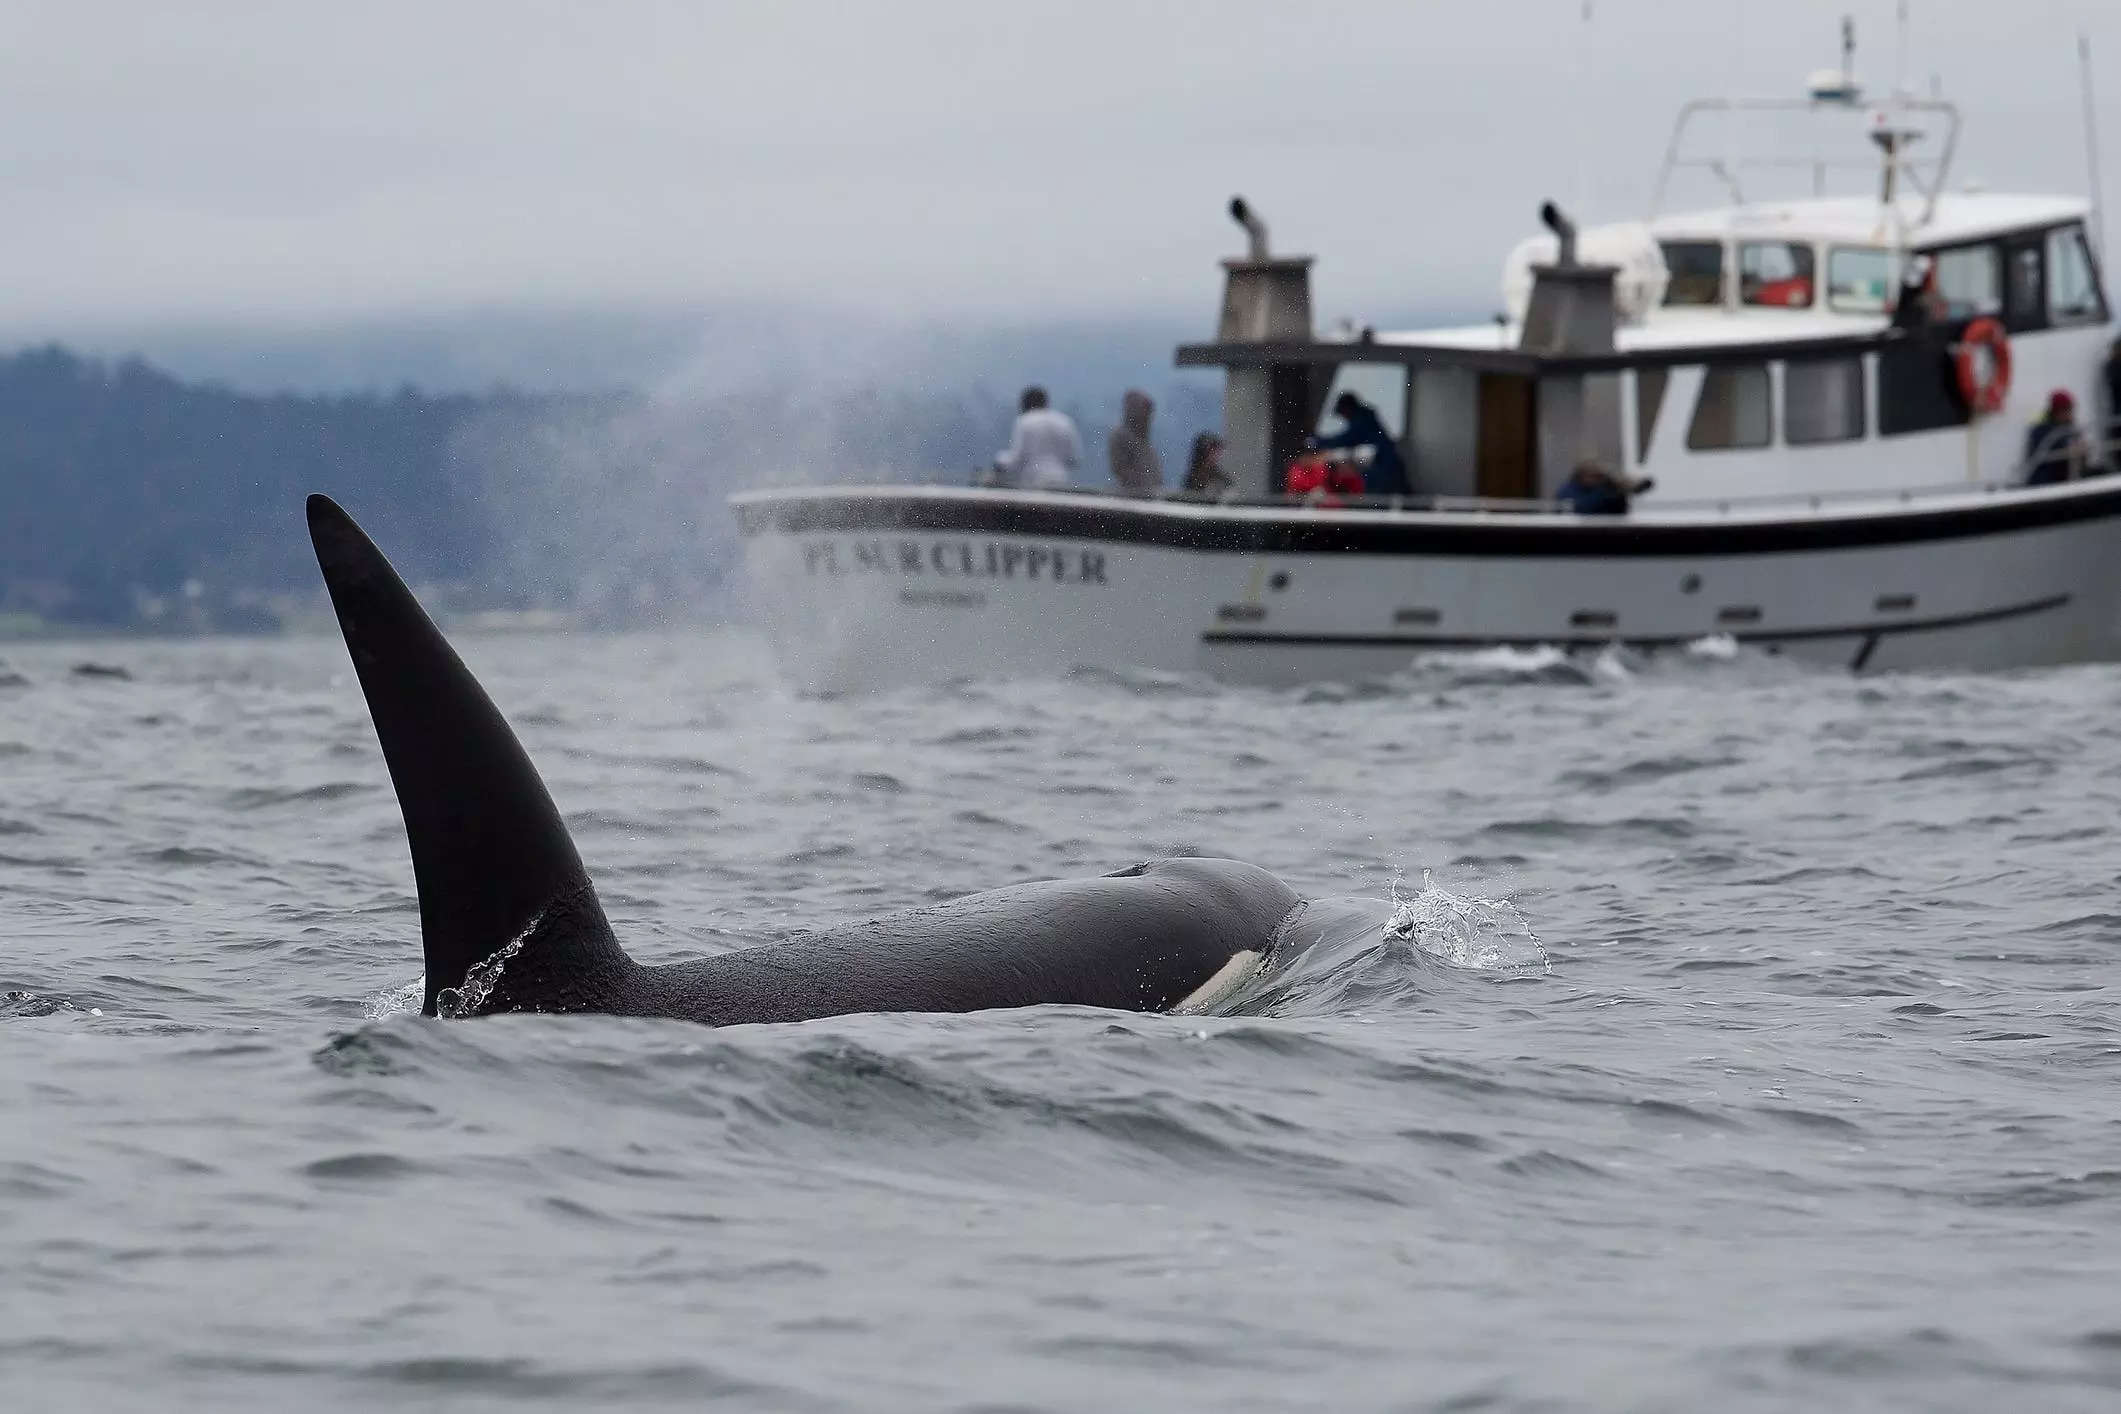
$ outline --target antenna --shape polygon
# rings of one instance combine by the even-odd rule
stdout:
[[[1591,108],[1590,79],[1592,67],[1590,50],[1594,31],[1594,0],[1582,0],[1580,15],[1581,31],[1576,49],[1577,61],[1575,78],[1576,102],[1587,111]],[[1581,126],[1576,144],[1573,205],[1580,211],[1589,208],[1589,162],[1590,124]]]
[[[1739,166],[1739,101],[1745,50],[1745,0],[1733,0],[1733,45],[1727,102],[1725,106],[1725,165],[1728,172],[1735,174]],[[1734,204],[1744,205],[1743,195],[1738,192],[1735,176],[1727,177],[1733,188]]]
[[[2091,205],[2092,236],[2099,260],[2103,264],[2106,252],[2101,185],[2101,165],[2098,144],[2091,50],[2087,32],[2080,31],[2078,38],[2082,98]]]
[[[1897,29],[1893,92],[1895,97],[1906,96],[1905,78],[1909,33],[1909,0],[1898,0],[1896,21]]]

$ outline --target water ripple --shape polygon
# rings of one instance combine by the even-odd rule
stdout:
[[[645,960],[695,956],[1020,879],[1106,872],[1177,848],[1256,859],[1309,896],[1266,971],[1210,1016],[1140,1017],[1063,1008],[729,1029],[596,1017],[420,1018],[420,910],[397,804],[337,638],[8,646],[0,762],[0,1265],[16,1293],[0,1362],[37,1407],[306,1407],[1167,1408],[2106,1408],[2121,1388],[2109,1234],[2121,1197],[2112,1120],[2121,1056],[2112,839],[2121,798],[2121,670],[1850,680],[1741,652],[1438,655],[1352,687],[1258,690],[1187,677],[1088,673],[822,703],[784,693],[746,634],[690,630],[642,637],[470,638],[462,646],[542,764],[622,937]],[[87,651],[130,678],[75,677]]]

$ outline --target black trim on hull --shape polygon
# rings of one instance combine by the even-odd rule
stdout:
[[[1671,648],[1716,635],[1716,629],[1681,635],[1492,635],[1486,636],[1295,634],[1209,631],[1202,634],[1203,644],[1248,646],[1449,649],[1493,647],[1526,647],[1599,648],[1614,644],[1635,648]],[[1866,642],[1853,666],[1860,669],[1881,640],[1894,636],[1959,628],[2025,617],[2058,609],[2072,602],[2071,594],[2059,594],[2012,606],[1926,620],[1733,633],[1729,636],[1742,643],[1779,643],[1863,636]]]
[[[1105,541],[1227,553],[1406,555],[1551,558],[1681,558],[1860,548],[1969,538],[2121,516],[2121,477],[2114,484],[2062,495],[2000,491],[1981,504],[1929,510],[1897,510],[1847,515],[1813,514],[1787,520],[1681,523],[1539,514],[1446,524],[1385,511],[1328,515],[1299,509],[1266,517],[1209,518],[1084,497],[1085,504],[1016,501],[972,491],[951,498],[874,496],[798,497],[736,505],[741,532],[948,532]]]

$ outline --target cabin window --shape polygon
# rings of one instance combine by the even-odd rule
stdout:
[[[1660,412],[1668,381],[1668,370],[1663,368],[1644,368],[1636,371],[1635,376],[1638,451],[1636,460],[1639,464],[1647,460],[1657,419]]]
[[[1936,292],[1945,304],[1945,318],[1955,320],[2002,313],[2001,254],[1995,245],[1983,244],[1943,250],[1935,253],[1934,283]]]
[[[2035,238],[2027,240],[2012,240],[2005,245],[2005,266],[2008,284],[2005,308],[2007,325],[2013,332],[2045,327],[2047,323],[2047,300],[2045,288],[2043,242]]]
[[[1724,247],[1720,241],[1666,241],[1661,246],[1669,277],[1663,304],[1668,307],[1701,306],[1720,306],[1723,301],[1723,277]]]
[[[2047,296],[2050,322],[2056,325],[2105,322],[2107,315],[2082,226],[2071,225],[2050,231],[2047,240],[2048,283]]]
[[[1856,313],[1883,313],[1889,309],[1892,299],[1892,257],[1886,249],[1872,247],[1835,247],[1830,254],[1828,264],[1827,297],[1829,306],[1836,311]]]
[[[1772,437],[1771,388],[1768,368],[1763,364],[1713,366],[1705,369],[1702,387],[1687,438],[1688,448],[1700,451],[1767,447]]]
[[[1815,256],[1811,248],[1801,242],[1747,242],[1740,247],[1739,266],[1740,302],[1748,307],[1807,308],[1813,304]]]
[[[1860,357],[1796,360],[1786,363],[1784,382],[1784,441],[1790,446],[1801,446],[1860,440],[1865,436],[1864,370]]]

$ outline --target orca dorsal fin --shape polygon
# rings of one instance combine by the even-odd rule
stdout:
[[[426,967],[423,1012],[435,1016],[446,991],[451,1014],[515,1010],[582,1010],[608,1004],[609,991],[633,965],[618,946],[566,828],[539,775],[501,714],[367,534],[330,498],[312,494],[306,504],[310,534],[339,624],[368,704],[403,815],[417,883]],[[500,965],[480,966],[506,951]]]

